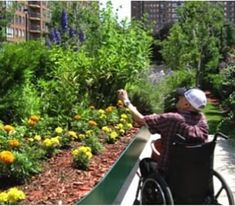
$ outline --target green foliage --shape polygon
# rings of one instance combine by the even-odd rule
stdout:
[[[28,153],[29,151],[25,150],[20,152],[16,151],[11,152],[14,156],[15,160],[12,164],[8,164],[1,162],[0,163],[0,178],[6,178],[9,180],[14,180],[14,181],[23,183],[31,176],[36,173],[40,172],[40,168],[38,159],[34,159],[35,156],[30,154],[32,154],[36,151],[31,151],[32,152]]]
[[[48,62],[47,57],[48,57],[46,48],[39,42],[31,42],[16,44],[8,44],[4,45],[2,50],[0,54],[0,93],[1,97],[0,110],[0,114],[3,120],[7,122],[19,121],[21,117],[22,119],[29,115],[30,112],[39,112],[41,106],[39,100],[40,95],[37,91],[37,80],[46,76],[48,66]]]
[[[92,157],[91,148],[86,146],[82,146],[77,149],[75,149],[72,151],[73,159],[73,166],[76,168],[84,170],[87,170],[89,165],[90,160]]]
[[[101,105],[106,105],[113,104],[116,100],[116,96],[115,92],[120,88],[123,88],[127,82],[131,82],[135,81],[141,71],[148,68],[150,53],[150,47],[152,39],[148,33],[144,30],[144,26],[137,22],[132,22],[131,25],[126,22],[119,23],[116,18],[112,14],[112,6],[108,4],[107,10],[101,11],[101,21],[95,32],[95,36],[90,38],[85,44],[85,47],[89,54],[94,58],[92,72],[89,81],[89,85],[87,85],[89,89],[89,95],[96,106],[101,107]]]
[[[194,78],[194,73],[190,71],[184,70],[180,70],[175,72],[171,75],[165,76],[166,77],[156,84],[151,83],[147,75],[146,76],[142,75],[143,78],[139,79],[138,83],[134,84],[127,85],[127,89],[130,93],[130,97],[133,103],[141,112],[145,114],[149,114],[155,112],[157,113],[165,111],[169,111],[174,108],[175,101],[174,97],[176,88],[181,87],[192,87]]]
[[[87,138],[83,141],[85,141],[85,145],[91,148],[92,155],[93,154],[100,154],[104,148],[103,144],[102,144],[98,138],[99,137],[91,136]]]
[[[206,116],[208,123],[209,128],[209,132],[210,134],[214,134],[219,131],[220,131],[218,127],[218,125],[219,125],[223,118],[223,114],[219,107],[216,105],[214,105],[210,103],[208,103],[206,107],[203,110],[203,112]]]
[[[220,56],[221,40],[221,33],[224,22],[223,10],[221,5],[215,5],[208,2],[185,2],[184,6],[179,9],[179,22],[174,25],[170,31],[168,38],[161,43],[162,47],[162,51],[161,52],[166,63],[173,69],[180,69],[185,68],[192,69],[196,71],[196,86],[203,86],[203,79],[206,73],[214,71],[217,67],[219,62]]]

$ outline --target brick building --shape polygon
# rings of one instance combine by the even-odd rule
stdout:
[[[50,19],[50,13],[47,1],[19,1],[20,6],[17,9],[15,13],[14,18],[12,22],[6,29],[6,40],[10,42],[17,42],[36,39],[40,38],[43,34],[48,32],[48,28],[47,28],[46,24]],[[10,6],[12,2],[10,1],[6,1],[5,0],[6,6]]]
[[[177,15],[176,11],[178,7],[182,6],[184,3],[184,1],[132,1],[131,4],[131,14],[132,18],[140,19],[145,13],[148,14],[149,21],[153,23],[154,25],[154,33],[158,32],[163,26],[169,23],[177,21]],[[228,20],[234,24],[235,24],[235,1],[210,1],[213,3],[222,3],[224,6],[224,15]]]

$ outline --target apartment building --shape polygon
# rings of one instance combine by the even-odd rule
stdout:
[[[176,13],[177,8],[183,5],[185,1],[132,1],[131,4],[131,14],[132,18],[140,19],[145,13],[148,15],[148,20],[153,23],[154,27],[154,33],[156,33],[165,25],[169,23],[177,21],[177,11]],[[224,6],[224,15],[228,20],[234,24],[235,24],[235,1],[211,1],[211,3],[222,3]]]
[[[224,12],[225,16],[228,20],[234,24],[235,24],[235,1],[227,1],[223,2],[224,4]]]
[[[18,42],[37,39],[43,36],[43,34],[47,33],[48,31],[46,24],[50,19],[50,13],[48,3],[47,1],[19,1],[19,6],[16,11],[15,14],[14,18],[12,22],[6,29],[6,40],[10,42]],[[10,6],[12,2],[10,1],[4,1],[6,2],[6,6]]]
[[[164,26],[164,25],[173,21],[173,22],[177,20],[177,16],[176,9],[184,3],[181,1],[132,1],[131,4],[131,14],[132,18],[140,19],[144,14],[148,14],[148,19],[154,26],[154,31],[156,32]]]

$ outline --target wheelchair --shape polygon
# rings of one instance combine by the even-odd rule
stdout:
[[[215,205],[220,204],[225,204],[234,205],[234,200],[233,193],[224,179],[220,174],[213,169],[214,150],[218,136],[227,139],[225,135],[221,133],[214,134],[213,140],[207,143],[192,145],[185,143],[185,138],[179,135],[178,134],[176,140],[171,144],[170,151],[168,170],[163,174],[156,169],[148,174],[141,176],[139,173],[139,181],[135,200],[133,204],[135,205],[139,204],[144,205],[171,205],[175,204],[200,205],[202,204],[207,205],[211,204]],[[155,164],[151,158],[144,158],[152,164]]]

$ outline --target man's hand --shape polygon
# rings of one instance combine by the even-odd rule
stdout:
[[[118,90],[118,99],[122,100],[123,102],[128,101],[129,101],[128,95],[126,91],[122,89]]]

